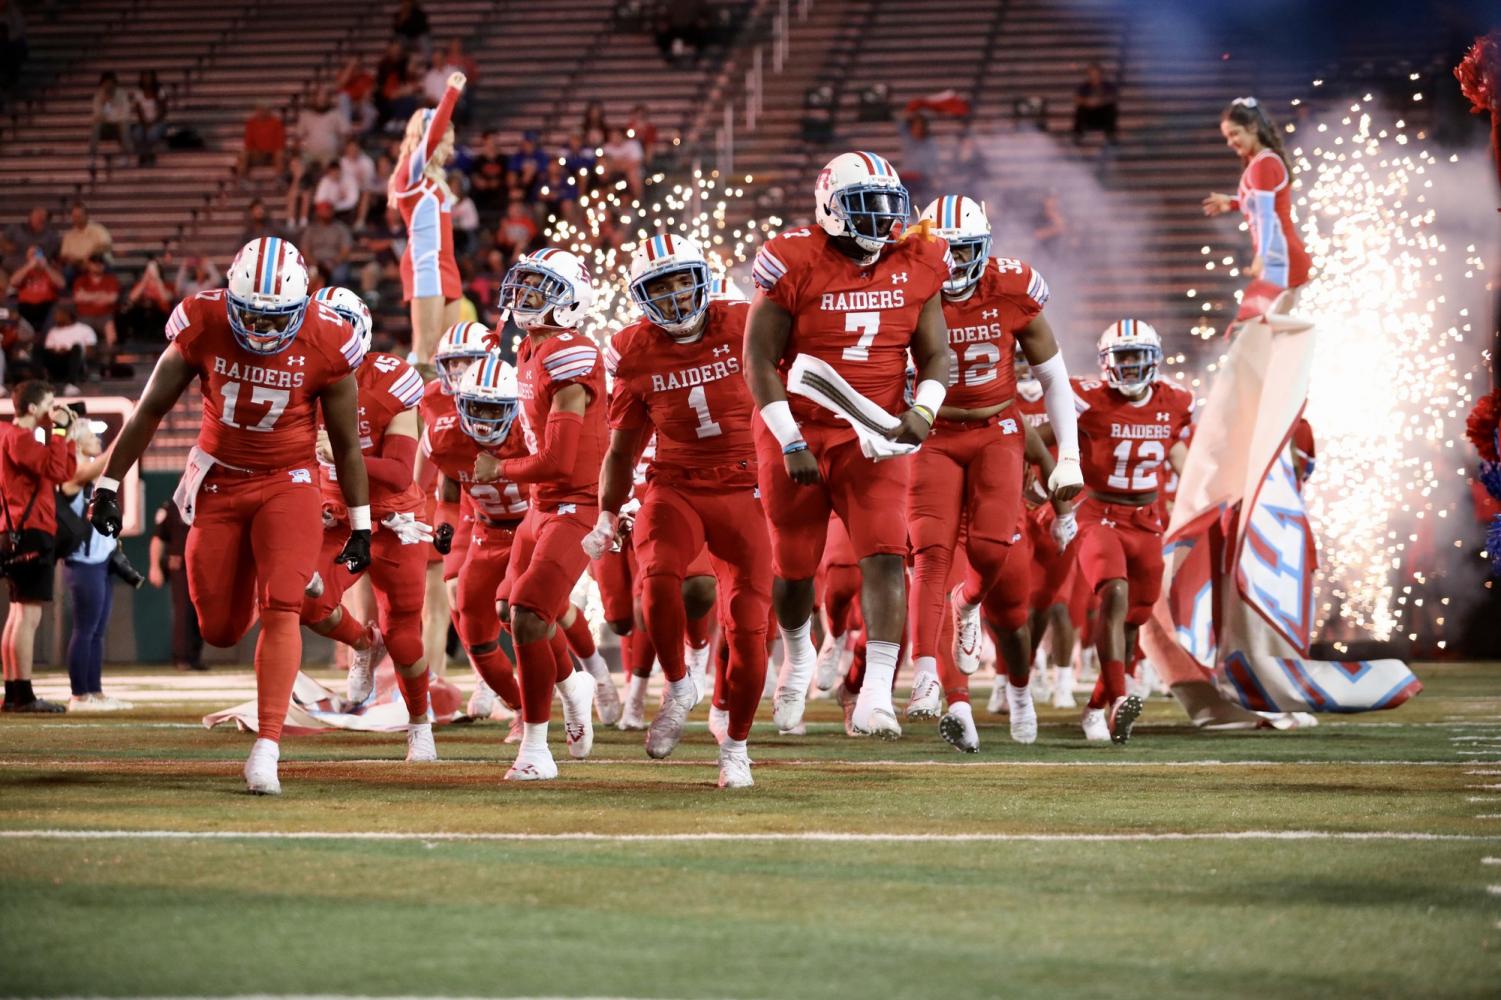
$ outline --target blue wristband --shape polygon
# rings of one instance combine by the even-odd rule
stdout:
[[[808,445],[803,441],[796,441],[784,447],[783,452],[784,456],[808,450]]]

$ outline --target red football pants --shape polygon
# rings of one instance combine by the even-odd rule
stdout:
[[[1152,607],[1160,594],[1164,567],[1159,507],[1155,503],[1137,507],[1103,502],[1091,496],[1081,503],[1077,512],[1079,533],[1073,547],[1077,548],[1079,569],[1088,582],[1091,591],[1097,593],[1102,584],[1111,579],[1126,579],[1129,587],[1127,625],[1140,626],[1150,618]]]
[[[386,646],[396,667],[410,667],[424,656],[421,621],[425,595],[427,557],[431,547],[426,544],[403,545],[394,533],[377,525],[372,537],[369,575],[376,600],[377,618]],[[319,572],[325,586],[320,598],[304,600],[301,622],[311,624],[323,621],[340,605],[343,595],[357,578],[334,559],[347,540],[349,529],[347,523],[338,523],[324,531],[318,559]]]

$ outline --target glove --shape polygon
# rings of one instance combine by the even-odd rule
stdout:
[[[95,530],[104,536],[118,537],[122,527],[123,519],[117,492],[111,489],[95,488],[87,512],[88,519]]]
[[[371,561],[371,531],[367,529],[352,530],[349,537],[343,547],[335,558],[336,562],[342,564],[352,574],[358,574],[367,568]]]
[[[1078,532],[1077,522],[1073,510],[1057,515],[1052,524],[1050,530],[1051,535],[1060,552],[1065,551]]]
[[[450,552],[455,533],[454,526],[450,523],[444,523],[437,526],[433,538],[433,548],[441,555],[447,556]]]
[[[1069,500],[1082,490],[1084,484],[1078,455],[1060,455],[1048,482],[1049,495],[1058,496],[1061,491],[1067,491],[1058,499]]]
[[[591,560],[597,560],[612,548],[616,538],[619,516],[609,511],[601,511],[596,525],[582,541],[581,546]]]
[[[392,531],[403,545],[408,545],[431,542],[435,539],[433,527],[416,519],[413,513],[393,513],[381,521],[382,525]]]
[[[623,504],[619,513],[619,520],[617,526],[617,535],[629,534],[633,530],[634,519],[641,507],[641,501],[633,495]]]

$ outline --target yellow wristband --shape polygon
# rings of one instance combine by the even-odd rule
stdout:
[[[912,408],[926,418],[926,419],[931,426],[935,421],[935,415],[927,406],[920,404],[914,404]]]
[[[52,434],[57,437],[66,437],[68,433],[68,428],[61,428],[54,426],[52,429]]]

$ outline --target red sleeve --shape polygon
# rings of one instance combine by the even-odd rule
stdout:
[[[12,461],[20,468],[43,480],[59,483],[72,479],[77,467],[76,446],[64,437],[50,433],[46,445],[37,442],[31,433],[16,433],[11,435],[9,451]]]
[[[797,251],[795,244],[804,243],[813,238],[809,230],[797,230],[801,235],[785,235],[772,238],[762,245],[753,263],[752,277],[758,289],[765,295],[789,312],[796,312],[801,270],[796,259]]]
[[[538,482],[561,478],[572,471],[577,455],[578,444],[582,430],[583,418],[581,414],[562,411],[549,413],[543,446],[538,453],[524,458],[508,459],[501,463],[501,477],[515,483]]]
[[[414,466],[418,448],[417,438],[399,434],[387,434],[383,440],[380,456],[366,458],[365,463],[368,477],[372,485],[379,485],[393,492],[401,492],[412,484]]]
[[[1281,158],[1275,155],[1261,156],[1245,170],[1246,179],[1252,188],[1259,191],[1275,191],[1286,182],[1286,168]]]
[[[428,128],[423,154],[424,162],[430,159],[434,154],[448,128],[461,91],[449,85],[446,90],[435,111]]]

